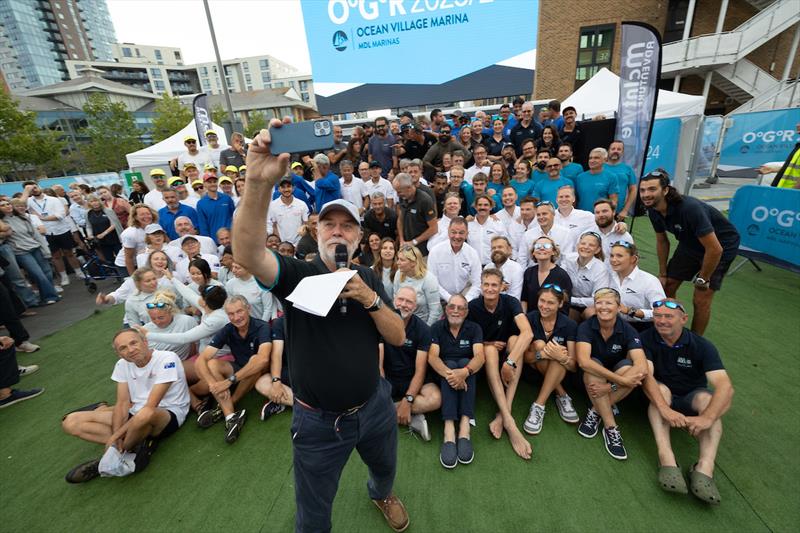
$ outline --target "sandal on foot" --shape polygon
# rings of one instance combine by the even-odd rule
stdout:
[[[690,478],[691,492],[699,499],[709,504],[718,505],[721,503],[721,498],[713,478],[695,470],[696,464],[690,471]]]
[[[684,477],[679,466],[659,466],[658,480],[662,489],[668,492],[672,492],[682,494],[688,494],[688,489]]]

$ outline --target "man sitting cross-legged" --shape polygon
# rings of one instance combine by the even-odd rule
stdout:
[[[646,377],[644,391],[651,401],[648,412],[659,455],[659,482],[664,491],[686,493],[687,487],[670,442],[670,428],[686,429],[699,443],[699,460],[690,470],[690,489],[695,496],[709,504],[720,504],[720,496],[713,478],[715,460],[722,433],[722,417],[730,407],[734,390],[714,344],[685,328],[688,317],[682,304],[672,299],[652,302],[654,327],[642,333],[641,338],[645,353],[653,368],[653,375]],[[714,391],[707,388],[709,381]]]
[[[196,362],[196,368],[200,381],[192,387],[193,392],[200,397],[211,392],[218,405],[212,408],[210,400],[198,409],[198,426],[206,428],[225,418],[225,441],[230,444],[237,440],[246,419],[246,409],[235,411],[235,405],[247,392],[251,390],[269,363],[271,344],[269,325],[264,321],[251,317],[249,304],[243,295],[228,297],[224,307],[230,322],[215,334],[208,346],[201,352]],[[234,360],[230,362],[214,357],[225,344],[229,347]]]
[[[88,406],[93,410],[80,410],[69,413],[62,422],[62,427],[66,433],[88,441],[115,448],[119,453],[132,452],[136,454],[135,471],[141,471],[148,463],[157,443],[175,432],[183,423],[188,413],[190,400],[183,367],[177,355],[169,351],[151,350],[144,336],[133,329],[124,329],[117,333],[113,340],[114,349],[119,357],[111,377],[117,384],[117,398],[114,406]],[[100,471],[100,459],[95,459],[76,467],[67,474],[66,480],[71,483],[79,483],[91,480],[99,475],[121,475],[116,473]]]
[[[260,418],[264,422],[273,415],[281,413],[288,407],[292,407],[294,403],[294,395],[292,390],[289,370],[286,358],[287,350],[285,344],[285,317],[282,316],[274,320],[270,325],[272,345],[270,357],[270,371],[259,378],[255,385],[256,390],[267,399],[261,409]]]
[[[531,458],[531,445],[522,434],[511,414],[511,407],[521,373],[524,353],[533,338],[532,330],[518,299],[506,294],[501,294],[504,278],[501,270],[494,268],[487,268],[481,274],[481,295],[468,303],[470,320],[478,324],[482,332],[487,380],[499,411],[489,426],[492,435],[497,439],[501,438],[503,431],[507,431],[515,453],[526,460]]]
[[[414,314],[417,305],[416,292],[411,286],[400,287],[394,297],[394,306],[403,318],[405,330],[405,340],[402,346],[396,347],[386,343],[381,343],[384,375],[392,387],[392,397],[395,402],[398,424],[408,425],[411,430],[417,432],[424,441],[430,441],[431,437],[424,413],[429,413],[439,408],[441,404],[441,396],[439,388],[434,382],[435,377],[428,378],[428,353],[431,341],[431,330],[424,321]]]

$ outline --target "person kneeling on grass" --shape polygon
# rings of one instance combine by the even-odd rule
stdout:
[[[225,441],[230,444],[237,440],[246,419],[246,409],[235,411],[235,405],[246,393],[250,391],[269,364],[271,345],[270,327],[267,323],[250,315],[251,307],[244,296],[238,295],[227,298],[224,307],[230,322],[214,335],[210,343],[201,353],[196,362],[196,369],[201,381],[193,387],[192,391],[200,397],[210,392],[218,406],[212,406],[211,398],[206,398],[198,409],[197,424],[203,428],[207,428],[225,418]],[[215,357],[219,349],[227,345],[230,349],[234,361],[229,362]]]
[[[560,416],[567,423],[576,424],[580,421],[571,399],[561,384],[568,371],[575,372],[577,368],[575,352],[575,342],[577,331],[576,323],[559,310],[568,304],[567,295],[558,285],[546,284],[538,292],[537,310],[529,312],[527,316],[533,330],[534,339],[530,349],[525,353],[525,362],[532,365],[543,377],[543,382],[536,399],[530,408],[529,415],[524,424],[524,430],[531,435],[539,434],[542,428],[546,402],[552,392],[556,392],[554,400]]]
[[[270,326],[272,346],[270,357],[270,371],[259,378],[255,385],[256,390],[267,399],[261,409],[260,418],[264,422],[272,416],[283,412],[288,407],[292,407],[294,403],[294,394],[291,388],[291,382],[288,364],[286,357],[285,340],[286,334],[283,316],[274,320]]]
[[[117,396],[115,406],[97,404],[69,413],[62,422],[62,428],[67,433],[87,441],[106,445],[106,458],[112,447],[125,458],[128,452],[135,455],[133,471],[139,472],[146,467],[158,443],[176,431],[183,423],[188,413],[190,400],[185,374],[180,360],[174,352],[151,349],[143,335],[134,329],[123,329],[116,334],[113,340],[113,346],[120,359],[115,366],[111,377],[117,384]],[[117,476],[131,473],[130,464],[126,472],[106,470],[100,459],[95,459],[73,468],[66,476],[66,481],[73,483],[86,482],[100,475]]]
[[[436,322],[431,329],[432,340],[428,355],[429,364],[441,377],[442,414],[444,421],[444,441],[441,448],[440,461],[445,468],[455,468],[459,462],[466,464],[470,464],[475,456],[470,438],[470,420],[474,418],[474,411],[476,391],[476,381],[475,374],[484,365],[484,353],[481,329],[478,325],[466,319],[468,309],[467,300],[461,294],[451,295],[445,309],[446,319]],[[455,421],[459,422],[458,437],[456,441]]]
[[[681,428],[686,430],[699,441],[699,459],[689,473],[691,491],[698,498],[710,504],[720,504],[720,495],[713,478],[715,459],[722,433],[722,417],[730,407],[734,391],[729,376],[725,370],[717,350],[711,342],[685,328],[688,317],[682,304],[672,299],[653,302],[654,327],[642,333],[641,338],[645,353],[653,368],[653,374],[645,379],[643,390],[651,402],[647,412],[659,454],[659,483],[664,490],[686,494],[688,490],[681,470],[677,463],[670,441],[670,428]],[[714,392],[707,388],[710,381]]]
[[[627,455],[620,432],[615,421],[612,407],[632,392],[633,388],[641,385],[648,374],[649,370],[639,335],[620,315],[620,294],[614,288],[604,288],[597,291],[594,296],[596,315],[582,323],[578,328],[576,350],[578,363],[583,371],[586,390],[593,405],[580,425],[577,433],[586,438],[592,438],[597,435],[601,418],[604,426],[603,434],[606,450],[614,459],[625,460]]]
[[[394,305],[404,322],[405,332],[405,340],[402,346],[397,347],[381,342],[380,347],[383,358],[382,369],[386,378],[392,386],[392,398],[395,403],[398,424],[407,426],[422,437],[425,442],[431,440],[425,413],[431,412],[441,407],[441,394],[437,385],[427,378],[428,356],[431,340],[431,331],[425,321],[415,314],[417,302],[417,294],[414,288],[410,286],[399,287],[394,297]]]

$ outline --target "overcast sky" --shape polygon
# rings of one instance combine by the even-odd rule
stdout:
[[[227,59],[268,54],[294,66],[303,72],[310,73],[311,69],[300,3],[296,0],[210,0],[209,4],[221,57]],[[210,61],[215,59],[202,0],[106,0],[118,41],[150,45],[181,47],[186,64]]]

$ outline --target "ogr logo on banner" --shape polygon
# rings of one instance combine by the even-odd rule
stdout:
[[[766,131],[761,131],[755,132],[753,131],[745,132],[742,137],[742,142],[747,144],[755,142],[757,140],[761,140],[769,143],[777,140],[783,142],[789,142],[793,141],[795,135],[795,131],[786,129],[788,130]]]
[[[780,210],[776,208],[771,208],[761,205],[754,208],[751,214],[752,220],[756,222],[763,222],[773,216],[778,225],[788,228],[792,227],[796,221],[800,221],[800,212],[788,209],[784,210]]]

